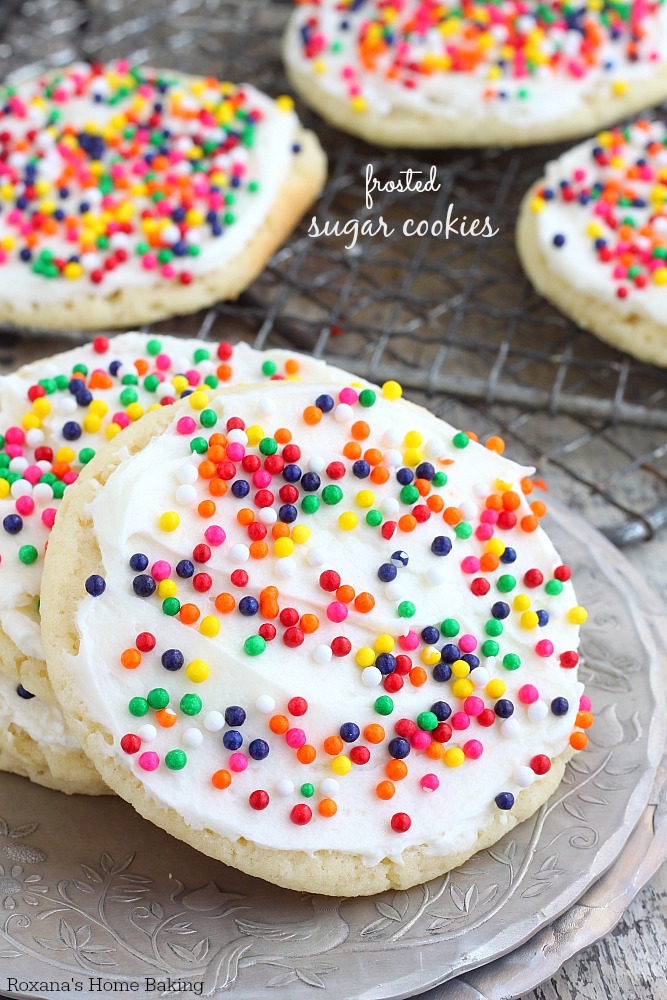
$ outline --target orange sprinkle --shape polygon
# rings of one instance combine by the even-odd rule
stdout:
[[[231,782],[231,776],[230,772],[224,769],[222,769],[215,772],[212,776],[211,780],[214,787],[221,790],[227,788]]]
[[[213,496],[221,497],[225,495],[228,489],[226,482],[218,477],[216,477],[209,481],[209,493]]]
[[[419,687],[426,683],[427,679],[426,671],[421,667],[413,667],[409,673],[409,678],[412,685],[416,687]]]
[[[587,745],[588,739],[585,733],[579,732],[573,732],[570,738],[570,745],[576,750],[583,750]]]
[[[312,405],[305,408],[303,412],[303,418],[305,423],[309,425],[316,425],[322,420],[322,410],[316,406]]]
[[[429,480],[420,478],[417,478],[413,484],[417,489],[421,497],[427,496],[431,490],[431,484]]]
[[[417,519],[411,514],[405,514],[400,517],[398,521],[398,529],[406,533],[414,531],[417,525]]]
[[[459,523],[462,519],[462,514],[459,508],[455,507],[448,507],[444,510],[443,519],[449,525],[453,526]]]
[[[369,612],[375,607],[375,600],[372,594],[366,592],[362,592],[357,595],[354,601],[354,606],[357,611],[364,614]]]
[[[439,513],[444,509],[444,503],[443,498],[436,494],[431,494],[428,498],[426,502],[427,506],[431,511],[435,513]]]
[[[237,520],[240,525],[245,526],[249,525],[255,520],[255,516],[253,511],[249,508],[241,508],[237,513]]]
[[[372,466],[379,466],[382,461],[382,452],[374,448],[365,450],[367,451],[364,454],[364,460],[368,462]]]
[[[264,559],[268,554],[269,548],[267,543],[262,540],[256,540],[251,542],[249,548],[250,556],[255,559]]]
[[[135,367],[137,371],[138,375],[145,375],[149,368],[149,363],[144,359],[136,359],[134,363]]]
[[[404,779],[408,773],[408,768],[404,761],[400,759],[393,759],[386,764],[385,771],[387,777],[394,781],[399,781]]]
[[[389,800],[395,795],[395,786],[390,780],[382,780],[376,787],[376,795],[383,800]]]
[[[336,590],[336,600],[342,603],[347,604],[351,603],[355,597],[355,591],[353,587],[349,585],[343,585]]]
[[[296,756],[300,763],[305,764],[309,764],[313,762],[317,756],[316,749],[311,745],[305,744],[298,748]]]
[[[222,592],[215,598],[215,606],[218,611],[223,614],[230,613],[235,607],[236,602],[234,596],[226,592]]]
[[[179,616],[181,621],[186,624],[193,624],[200,618],[200,612],[198,607],[191,603],[187,603],[182,605],[179,612]]]
[[[261,591],[259,600],[260,606],[260,611],[263,617],[267,619],[271,619],[277,617],[279,613],[278,597],[279,593],[277,588],[273,586],[268,586]]]
[[[374,723],[366,726],[363,733],[365,740],[372,744],[379,744],[385,739],[385,730],[381,725]]]
[[[274,734],[280,735],[286,733],[290,726],[288,719],[282,715],[274,715],[269,722],[269,727]]]
[[[507,491],[502,494],[502,502],[504,510],[513,511],[518,509],[521,503],[520,495],[513,491]]]
[[[474,442],[478,442],[479,439],[477,434],[472,431],[468,430],[464,432],[469,439]]]
[[[334,735],[326,738],[323,743],[323,747],[326,753],[332,756],[337,756],[343,749],[343,740],[338,736]]]
[[[486,442],[486,448],[499,454],[503,453],[505,449],[505,442],[500,436],[490,436]]]
[[[290,430],[286,428],[278,428],[274,434],[274,438],[278,444],[285,444],[289,443],[292,439],[292,434]]]
[[[432,741],[426,751],[428,758],[435,760],[442,759],[444,756],[445,750],[442,744],[436,741]]]
[[[319,627],[320,622],[317,616],[313,614],[303,614],[300,620],[300,626],[304,633],[309,634],[316,632]]]
[[[202,500],[198,506],[198,512],[199,516],[205,519],[210,518],[216,513],[217,507],[213,500]]]
[[[389,470],[382,466],[374,467],[371,472],[370,478],[373,483],[377,485],[381,485],[387,482],[390,477]]]
[[[156,712],[156,720],[161,727],[166,728],[171,728],[176,722],[178,718],[177,714],[174,711],[164,707]]]
[[[127,669],[136,669],[140,664],[142,660],[141,653],[136,648],[128,648],[121,653],[120,661],[123,667]]]
[[[503,501],[501,496],[497,494],[492,494],[487,497],[486,502],[486,508],[492,510],[499,511],[503,509]]]
[[[352,437],[356,440],[361,441],[369,437],[370,433],[370,426],[364,421],[356,421],[351,428]]]
[[[547,511],[546,504],[540,500],[535,500],[530,505],[531,510],[536,517],[540,518],[544,517]]]
[[[198,470],[199,476],[204,479],[212,479],[215,475],[217,471],[217,467],[215,463],[207,459],[199,463]]]
[[[283,537],[288,537],[290,534],[290,530],[289,525],[283,522],[278,521],[271,527],[271,532],[273,539],[277,539]]]
[[[219,432],[215,432],[210,436],[209,441],[209,445],[213,447],[218,445],[226,447],[227,443],[227,438],[223,433]]]
[[[285,363],[285,370],[287,374],[296,374],[299,370],[299,362],[295,359],[288,359]],[[217,86],[217,80],[216,83]]]
[[[576,717],[575,725],[583,729],[587,729],[593,724],[594,718],[590,711],[579,711]]]
[[[353,441],[351,441],[346,443],[343,449],[343,455],[350,460],[357,460],[361,455],[361,448],[359,444]]]
[[[233,371],[231,366],[224,363],[219,365],[216,371],[216,375],[221,381],[226,382],[232,377]]]
[[[480,568],[482,572],[487,572],[487,573],[495,571],[498,567],[500,562],[498,557],[491,553],[484,553],[480,558]]]
[[[318,811],[323,817],[328,818],[334,816],[337,811],[337,804],[332,798],[323,798],[318,806]]]
[[[535,531],[539,525],[538,518],[532,515],[528,515],[523,517],[520,522],[522,530],[527,533],[531,533]]]
[[[522,478],[520,483],[522,491],[526,496],[533,492],[534,484],[532,480],[528,477]]]
[[[215,445],[210,445],[207,451],[207,458],[218,465],[225,457],[225,446],[217,444]]]

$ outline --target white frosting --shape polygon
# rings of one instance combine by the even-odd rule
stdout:
[[[574,192],[592,187],[596,183],[621,182],[624,188],[627,168],[638,159],[646,159],[658,172],[667,169],[667,149],[664,145],[667,129],[662,121],[653,121],[644,129],[631,124],[624,132],[631,140],[623,144],[621,155],[606,166],[597,164],[591,154],[600,141],[596,138],[582,142],[546,166],[544,186],[556,192],[554,199],[545,202],[534,216],[538,245],[550,271],[557,275],[579,293],[594,297],[613,307],[614,311],[626,316],[637,314],[664,327],[667,313],[667,285],[659,285],[650,280],[645,288],[637,288],[632,281],[614,281],[612,276],[617,261],[602,262],[594,249],[594,239],[587,230],[591,222],[600,225],[600,236],[614,245],[618,238],[617,233],[605,224],[605,219],[594,213],[595,201],[583,207],[577,198],[567,203],[557,196],[561,180],[571,181],[575,171],[584,170],[584,180],[573,185]],[[645,207],[623,206],[616,210],[616,218],[630,217],[635,223],[637,232],[650,221],[663,246],[667,241],[667,214],[664,201],[655,201],[652,195],[658,185],[655,178],[644,179],[636,177],[626,184],[635,192],[635,196],[646,201]],[[660,152],[649,154],[645,146],[652,140],[660,144]],[[627,290],[626,298],[618,298],[616,291],[620,284]],[[556,236],[563,236],[566,242],[558,248],[553,244]]]
[[[357,51],[357,42],[361,26],[387,6],[379,0],[358,4],[356,10],[342,9],[338,0],[320,0],[316,3],[301,3],[293,13],[286,40],[286,58],[294,68],[311,76],[314,84],[338,100],[349,101],[349,79],[344,75],[347,67],[354,66],[361,94],[373,115],[388,116],[395,112],[411,112],[449,119],[492,116],[517,126],[530,127],[532,122],[566,118],[588,102],[611,100],[613,83],[621,79],[629,85],[649,78],[656,70],[656,62],[647,60],[648,53],[656,53],[660,60],[667,58],[667,8],[661,7],[648,21],[647,37],[642,44],[643,59],[630,63],[623,50],[627,40],[607,40],[595,64],[580,77],[542,65],[535,73],[520,77],[490,77],[488,68],[500,58],[500,48],[505,43],[504,29],[499,28],[484,59],[470,73],[434,71],[431,75],[407,73],[414,85],[408,89],[399,78],[386,77],[397,47],[391,45],[387,55],[379,55],[376,68],[372,70],[361,65]],[[424,35],[410,34],[411,61],[420,62],[424,58],[445,56],[450,37],[434,29]],[[324,51],[313,60],[305,55],[300,32],[311,18],[317,18],[316,31],[330,40]],[[558,36],[540,43],[539,48],[549,54],[561,50],[575,52],[581,37],[578,32],[558,32]],[[400,36],[403,25],[412,19],[417,8],[423,5],[415,0],[406,0],[397,19],[391,21],[390,28]],[[505,99],[487,100],[484,95],[490,89],[503,91]],[[313,69],[317,61],[325,67],[320,73]],[[339,29],[342,20],[349,24],[348,30]],[[333,39],[338,45],[337,51],[330,50]],[[459,42],[461,33],[453,32]]]
[[[469,729],[455,733],[445,749],[476,738],[485,746],[483,756],[453,769],[413,749],[407,759],[409,773],[390,801],[379,801],[373,789],[385,776],[388,743],[370,746],[362,734],[368,723],[383,724],[389,740],[400,717],[413,719],[442,698],[457,712],[464,703],[452,695],[450,685],[429,677],[422,688],[406,682],[389,717],[379,716],[372,707],[384,688],[368,686],[354,655],[382,634],[396,636],[452,617],[482,642],[492,603],[515,598],[526,570],[541,566],[545,584],[561,561],[544,531],[496,530],[496,537],[517,548],[517,561],[488,575],[492,587],[486,598],[473,597],[460,560],[485,551],[478,538],[459,539],[437,513],[411,533],[398,532],[388,541],[364,521],[366,510],[354,500],[359,490],[372,489],[376,510],[398,493],[394,472],[384,486],[355,478],[342,452],[350,427],[328,413],[315,428],[304,425],[301,412],[325,391],[337,399],[338,386],[276,386],[277,417],[267,421],[260,416],[265,389],[255,388],[212,402],[224,420],[234,415],[272,435],[278,426],[289,428],[302,451],[298,466],[305,470],[312,461],[344,461],[343,502],[297,518],[311,529],[310,539],[281,560],[270,549],[267,558],[241,560],[250,538],[235,516],[241,506],[256,510],[251,498],[218,497],[214,520],[228,535],[203,567],[214,581],[209,593],[197,593],[190,580],[180,580],[172,568],[191,554],[208,523],[175,503],[184,464],[190,464],[188,438],[175,433],[175,423],[136,455],[125,455],[89,507],[107,590],[97,598],[83,594],[75,616],[81,639],[78,655],[70,658],[72,674],[92,724],[100,723],[114,734],[114,748],[100,744],[100,752],[112,754],[117,767],[139,776],[149,797],[178,811],[191,827],[279,849],[332,849],[360,855],[371,865],[386,856],[399,860],[404,848],[419,844],[433,854],[467,849],[498,812],[493,798],[503,790],[518,794],[517,766],[525,768],[535,754],[557,755],[567,747],[582,689],[575,669],[562,669],[557,655],[578,646],[578,628],[565,617],[577,600],[568,581],[558,597],[528,589],[533,608],[548,611],[548,626],[527,632],[514,610],[505,621],[499,657],[482,657],[482,686],[490,677],[503,679],[516,709],[510,722],[483,728],[473,718]],[[465,502],[475,508],[474,529],[488,494],[497,491],[499,480],[516,486],[527,471],[474,443],[462,450],[452,446],[453,429],[423,409],[380,397],[370,409],[354,406],[354,419],[366,419],[372,431],[363,447],[381,447],[385,432],[420,431],[425,459],[447,472],[450,482],[436,490],[450,507]],[[243,645],[266,618],[217,613],[213,602],[219,592],[257,596],[266,585],[278,586],[280,607],[317,615],[321,626],[295,650],[282,643],[283,626],[274,618],[278,633],[260,656],[247,656]],[[220,619],[220,632],[214,639],[162,612],[159,596],[141,599],[134,594],[129,559],[136,552],[146,553],[150,567],[158,558],[169,561],[179,598]],[[241,705],[247,712],[241,752],[257,737],[270,743],[270,756],[233,775],[229,789],[213,788],[210,776],[230,762],[216,721],[229,705]],[[121,737],[155,721],[154,711],[139,719],[128,713],[129,700],[163,686],[179,719],[172,728],[156,727],[155,738],[132,757],[120,748]],[[334,774],[322,742],[345,722],[356,722],[372,758],[343,775]],[[325,609],[334,597],[318,585],[321,571],[337,570],[343,583],[373,594],[377,603],[369,615],[351,609],[343,624],[330,623]],[[272,712],[288,715],[287,702],[292,696],[306,697],[309,707],[304,717],[289,717],[290,725],[303,728],[318,757],[311,765],[298,764],[294,751],[267,726]],[[405,597],[416,605],[415,618],[398,618],[398,593],[378,580],[378,567],[403,549],[410,561],[396,573]],[[186,665],[197,658],[209,663],[210,675],[202,684],[161,666],[161,654],[170,647],[183,651]],[[570,706],[567,715],[532,713],[516,697],[525,683],[537,685],[541,703],[564,695]],[[146,629],[158,642],[136,670],[123,669],[119,656]],[[325,658],[321,651],[342,634],[352,641],[351,655]],[[184,770],[168,770],[163,759],[171,748],[185,748],[189,759]],[[179,711],[180,699],[192,691],[204,701],[201,714],[191,717]],[[289,819],[292,806],[302,801],[312,806],[313,820],[298,827]],[[453,549],[445,558],[431,554],[431,540],[441,533],[452,537]],[[510,596],[499,593],[494,582],[502,572],[514,574],[519,584]],[[323,795],[334,795],[339,810],[333,819],[320,816],[316,807]],[[178,509],[181,525],[170,534],[157,527],[160,515]],[[413,819],[410,831],[398,835],[390,827],[392,814],[403,811]],[[268,809],[255,813],[247,797],[258,788],[270,793]],[[137,762],[147,749],[161,756],[159,769],[147,773]],[[355,512],[360,520],[354,531],[341,531],[337,521],[343,512]],[[428,773],[437,773],[441,787],[425,795],[418,780]],[[502,657],[509,650],[520,654],[522,665],[516,672],[503,668]],[[250,578],[246,587],[233,587],[229,575],[242,564]],[[545,659],[534,652],[537,640],[552,640],[555,654]],[[316,786],[313,799],[298,794],[303,781]],[[271,484],[278,509],[282,475]],[[480,687],[475,690],[489,708],[496,702]],[[206,482],[198,481],[198,497],[208,497]],[[523,496],[518,516],[530,512]],[[441,637],[436,646],[457,640]],[[409,655],[420,665],[419,650]],[[332,482],[323,472],[322,486]]]
[[[293,148],[298,121],[294,112],[280,109],[276,102],[249,84],[242,84],[248,107],[262,112],[262,121],[257,127],[254,144],[249,148],[242,146],[218,157],[219,170],[228,171],[237,163],[246,168],[245,181],[252,180],[258,182],[258,190],[251,194],[244,185],[235,190],[233,211],[236,221],[225,226],[223,235],[214,237],[206,224],[193,228],[190,238],[201,248],[199,255],[173,259],[177,269],[186,269],[196,276],[223,268],[239,254],[263,224],[283,184],[291,172],[294,160]],[[101,285],[93,284],[87,275],[101,266],[105,255],[93,254],[81,260],[85,274],[78,280],[50,279],[33,272],[30,266],[10,254],[7,261],[0,265],[0,281],[17,307],[35,301],[44,303],[68,301],[83,293],[109,295],[120,289],[168,286],[171,282],[161,277],[158,270],[144,270],[134,253],[135,247],[144,237],[142,233],[121,233],[111,237],[111,247],[127,249],[131,259],[106,274]],[[131,97],[112,105],[96,103],[88,96],[70,99],[63,105],[60,126],[72,125],[79,129],[92,121],[100,128],[131,106]],[[45,137],[44,159],[40,161],[38,177],[56,179],[64,165],[56,142]],[[43,112],[33,109],[27,118],[3,119],[2,128],[16,134],[45,127],[49,106]],[[67,242],[62,234],[40,239],[39,250],[48,249],[57,257],[67,258],[78,251],[76,243]],[[96,189],[81,190],[73,183],[70,197],[58,207],[77,215],[80,201],[88,201],[96,212]],[[174,131],[169,145],[179,148],[179,143],[193,144],[186,123],[165,113],[161,122]],[[43,77],[18,84],[18,95],[27,103],[41,88]],[[0,218],[0,247],[5,237],[16,236],[16,227],[9,224],[6,211]],[[133,199],[135,207],[134,221],[146,207],[155,208],[149,197],[137,194]],[[216,91],[206,91],[193,100],[197,106],[220,97]],[[201,134],[201,125],[196,119],[189,129],[193,135]],[[169,79],[189,80],[170,72]],[[175,240],[179,237],[177,228],[173,227]],[[20,184],[13,191],[20,196]],[[84,72],[89,68],[82,64],[79,68]],[[4,183],[0,175],[0,195]],[[108,163],[108,150],[102,162]]]
[[[36,698],[26,699],[17,694],[16,682],[0,674],[0,716],[5,730],[11,723],[28,734],[31,738],[40,744],[63,750],[81,751],[79,744],[69,731],[59,707]]]

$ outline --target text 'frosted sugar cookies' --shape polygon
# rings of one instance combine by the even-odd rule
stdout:
[[[577,604],[569,573],[538,524],[546,507],[533,497],[527,471],[502,458],[499,438],[487,449],[401,397],[401,387],[390,381],[381,391],[347,384],[278,384],[270,395],[261,387],[193,394],[173,411],[150,415],[90,465],[67,497],[48,552],[42,606],[50,676],[70,722],[107,781],[147,817],[207,853],[280,884],[324,892],[371,893],[392,884],[407,886],[455,866],[534,811],[558,784],[567,758],[585,745],[590,705],[577,678],[579,627],[587,613]]]

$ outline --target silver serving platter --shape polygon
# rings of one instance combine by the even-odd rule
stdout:
[[[254,1000],[307,997],[320,988],[336,1000],[398,1000],[451,980],[433,993],[433,1000],[502,1000],[533,986],[568,955],[560,940],[582,947],[607,929],[608,920],[589,920],[590,913],[608,902],[618,918],[666,844],[649,836],[652,790],[665,744],[664,681],[667,658],[667,625],[663,607],[623,557],[586,523],[553,508],[548,529],[574,571],[580,600],[589,608],[583,648],[586,664],[582,672],[596,715],[588,749],[573,760],[556,795],[530,820],[450,874],[409,890],[356,899],[310,896],[279,889],[206,858],[141,819],[122,800],[63,796],[5,774],[0,783],[0,992],[20,996],[53,996],[58,986],[92,999],[105,992],[129,992],[145,1000],[170,992],[211,993],[219,991]],[[631,834],[634,849],[622,851]],[[538,956],[545,971],[536,978]]]

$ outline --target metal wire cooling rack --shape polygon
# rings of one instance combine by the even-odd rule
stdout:
[[[305,222],[242,299],[155,328],[211,338],[249,339],[258,346],[288,345],[335,361],[373,379],[399,378],[411,394],[459,426],[502,431],[511,441],[512,454],[541,468],[557,491],[622,545],[650,537],[667,522],[667,380],[663,371],[632,361],[579,330],[534,293],[523,276],[513,247],[513,229],[520,198],[559,146],[522,151],[382,152],[337,133],[301,107],[302,118],[318,131],[330,156],[330,178],[316,212],[319,221],[380,218],[397,231],[393,238],[361,237],[355,248],[345,249],[346,237],[310,238]],[[23,76],[79,58],[105,60],[116,57],[254,82],[274,95],[288,88],[280,65],[279,39],[291,5],[288,0],[0,0],[0,68]],[[381,178],[397,178],[399,170],[437,167],[440,190],[434,195],[380,195],[370,213],[365,210],[365,169],[370,161]],[[488,218],[499,232],[493,239],[427,236],[409,239],[400,235],[405,218],[443,220],[451,203],[456,217]],[[56,345],[8,331],[0,339],[0,364],[53,349]]]

